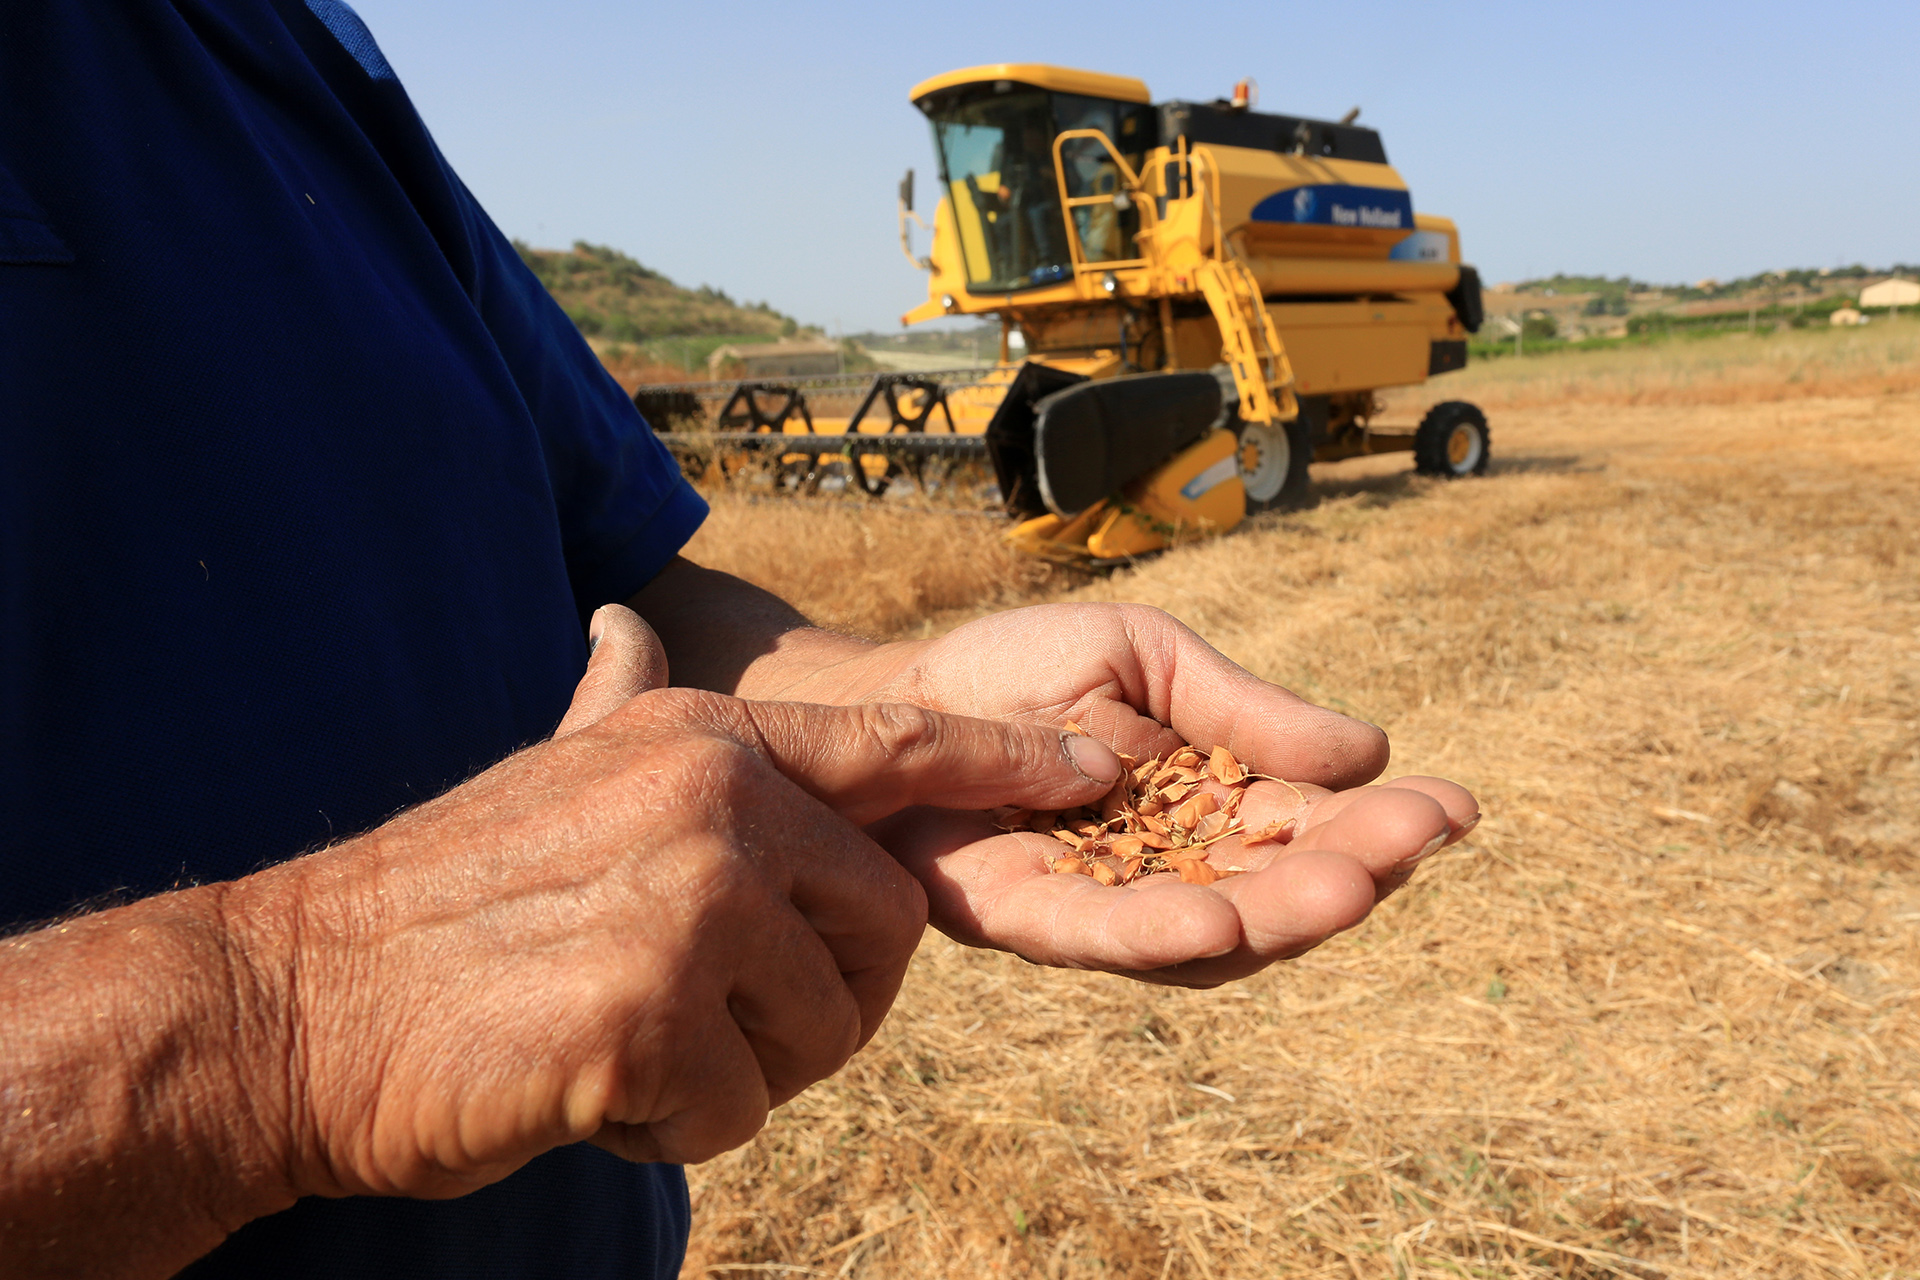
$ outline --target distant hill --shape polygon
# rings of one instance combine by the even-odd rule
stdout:
[[[1470,351],[1478,358],[1645,341],[1737,331],[1767,335],[1784,329],[1827,328],[1836,310],[1856,304],[1862,287],[1892,275],[1913,276],[1917,268],[1905,263],[1881,269],[1857,264],[1827,268],[1785,268],[1725,281],[1706,279],[1690,284],[1658,283],[1633,278],[1567,274],[1493,285],[1483,297],[1489,324],[1471,340]]]
[[[1830,268],[1785,268],[1726,281],[1708,279],[1689,284],[1651,283],[1624,276],[1616,278],[1563,274],[1494,287],[1500,291],[1550,296],[1576,294],[1606,299],[1625,299],[1638,295],[1663,295],[1680,302],[1741,301],[1759,294],[1775,300],[1784,293],[1811,297],[1858,291],[1861,285],[1889,275],[1912,275],[1916,267],[1898,263],[1883,269],[1859,264]]]
[[[645,344],[672,337],[766,340],[813,331],[764,303],[735,302],[724,291],[707,287],[686,289],[617,249],[576,240],[571,250],[536,249],[516,240],[513,247],[584,335],[603,343]]]

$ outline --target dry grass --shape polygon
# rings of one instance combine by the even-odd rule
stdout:
[[[1865,370],[1863,395],[1633,406],[1605,388],[1686,385],[1673,371],[1613,363],[1551,404],[1496,413],[1497,474],[1452,486],[1410,479],[1391,458],[1326,468],[1317,511],[1259,524],[1067,593],[1167,606],[1255,671],[1388,727],[1401,771],[1442,772],[1474,787],[1489,815],[1478,831],[1356,931],[1298,962],[1217,992],[1164,991],[1098,975],[1046,971],[930,938],[880,1036],[839,1076],[785,1107],[755,1144],[693,1172],[697,1229],[686,1274],[903,1277],[1896,1276],[1920,1271],[1920,852],[1920,394],[1882,392],[1902,371]],[[730,546],[804,603],[877,633],[915,631],[915,610],[983,609],[1057,584],[1001,585],[986,530],[957,517],[723,509],[696,554]],[[912,584],[892,595],[880,566],[898,564]]]
[[[693,381],[705,376],[704,371],[696,375],[676,365],[659,363],[650,359],[644,349],[629,344],[589,341],[601,363],[629,395],[643,384],[676,383]]]
[[[686,552],[702,564],[734,573],[796,601],[820,624],[881,639],[920,635],[975,613],[1026,602],[1085,581],[1086,575],[1016,554],[1001,541],[1005,522],[986,513],[835,496],[807,499],[741,497],[724,489],[707,495],[714,509]]]

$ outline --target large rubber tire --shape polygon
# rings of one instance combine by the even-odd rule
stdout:
[[[1304,414],[1290,421],[1274,424],[1240,423],[1238,428],[1240,476],[1246,491],[1245,512],[1249,517],[1266,511],[1295,510],[1312,505],[1308,470],[1312,455],[1311,432]]]
[[[1478,407],[1468,402],[1450,401],[1433,406],[1420,423],[1415,436],[1415,470],[1421,474],[1453,478],[1485,474],[1490,460],[1490,433],[1485,415]]]

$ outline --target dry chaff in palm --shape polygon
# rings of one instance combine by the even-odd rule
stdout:
[[[1104,885],[1125,885],[1145,876],[1174,872],[1185,883],[1207,885],[1245,871],[1244,867],[1215,867],[1207,861],[1208,848],[1232,836],[1245,845],[1288,840],[1295,820],[1283,819],[1249,832],[1237,816],[1247,786],[1267,776],[1249,772],[1225,746],[1216,746],[1208,753],[1190,745],[1147,760],[1116,752],[1126,769],[1111,791],[1093,805],[1060,812],[1000,808],[990,815],[1002,830],[1047,834],[1060,842],[1049,863],[1054,873],[1087,875]],[[1070,720],[1065,726],[1071,733],[1085,732]],[[1225,801],[1207,783],[1226,789]]]

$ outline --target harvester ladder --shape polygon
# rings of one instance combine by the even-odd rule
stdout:
[[[1292,419],[1298,412],[1292,368],[1252,270],[1238,258],[1209,259],[1201,263],[1196,276],[1221,333],[1223,358],[1231,369],[1240,398],[1240,416],[1248,422],[1271,423]]]

